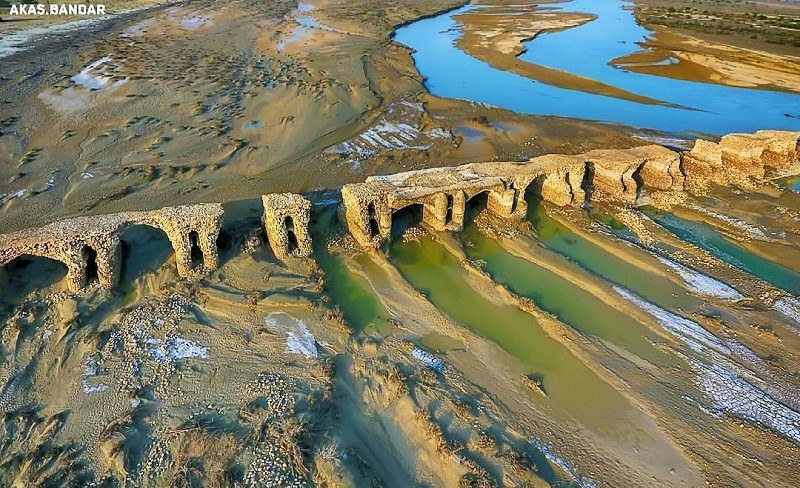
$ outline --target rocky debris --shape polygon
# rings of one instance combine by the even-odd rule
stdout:
[[[244,486],[291,487],[302,487],[307,485],[305,476],[307,472],[297,445],[297,438],[304,427],[294,418],[295,402],[292,393],[293,384],[279,373],[265,373],[260,375],[250,385],[251,389],[259,395],[257,402],[253,402],[250,409],[244,416],[258,419],[262,424],[262,438],[252,450],[252,461],[245,471],[243,482]]]
[[[178,325],[190,306],[186,298],[178,295],[172,295],[133,309],[124,315],[119,325],[113,329],[108,341],[101,352],[101,359],[93,363],[98,367],[113,361],[117,386],[124,391],[135,393],[145,386],[152,386],[156,394],[161,397],[169,396],[168,383],[177,370],[177,362],[182,359],[196,357],[203,358],[208,356],[208,349],[178,336]]]
[[[276,256],[281,259],[291,256],[310,256],[312,252],[312,245],[309,230],[311,207],[310,201],[300,195],[288,193],[264,195],[262,199],[264,210],[264,221],[269,242]]]

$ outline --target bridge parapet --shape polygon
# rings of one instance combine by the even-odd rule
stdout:
[[[692,150],[683,155],[683,168],[687,178],[687,190],[697,193],[706,191],[711,183],[748,188],[752,186],[752,180],[788,173],[800,173],[800,132],[761,130],[753,134],[729,134],[722,137],[718,143],[697,139]]]

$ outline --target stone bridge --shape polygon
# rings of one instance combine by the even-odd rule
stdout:
[[[766,176],[800,171],[798,148],[800,132],[760,131],[753,134],[732,134],[724,136],[719,143],[697,140],[689,153],[676,152],[659,145],[651,145],[622,150],[596,150],[578,155],[544,155],[525,162],[488,162],[407,172],[393,175],[370,177],[363,183],[345,185],[342,189],[346,220],[350,232],[361,245],[377,247],[390,237],[393,215],[410,206],[421,207],[421,222],[434,230],[458,230],[464,225],[465,209],[471,200],[485,194],[487,210],[500,217],[524,217],[526,210],[525,193],[531,191],[544,200],[560,206],[571,205],[582,206],[590,200],[634,205],[644,190],[704,192],[710,184],[746,186],[749,181],[762,179]]]
[[[70,290],[80,290],[92,279],[97,279],[104,287],[114,287],[118,281],[121,264],[121,234],[130,227],[140,225],[146,226],[163,231],[169,239],[175,253],[178,272],[181,276],[190,276],[197,267],[201,266],[207,269],[215,269],[218,263],[218,258],[216,241],[219,233],[223,212],[221,204],[200,204],[167,208],[146,212],[125,212],[108,215],[76,218],[57,222],[38,229],[30,229],[0,236],[0,265],[5,266],[15,259],[25,256],[43,257],[62,262],[67,268],[67,279]]]
[[[179,276],[189,277],[199,269],[210,270],[218,266],[217,240],[220,232],[223,210],[221,203],[168,207],[152,211],[130,212],[88,217],[80,217],[56,222],[38,229],[29,229],[0,236],[0,292],[3,286],[5,267],[15,259],[28,256],[48,258],[63,263],[67,269],[67,282],[70,290],[80,290],[93,280],[97,280],[103,287],[112,288],[118,283],[122,262],[121,236],[126,230],[135,226],[144,226],[163,231],[173,247]],[[311,254],[311,242],[308,228],[311,205],[303,196],[291,194],[264,195],[264,222],[270,243],[277,257],[282,259],[292,255],[307,256]]]
[[[423,224],[437,231],[458,230],[463,227],[467,211],[473,204],[503,218],[523,218],[526,212],[525,192],[531,192],[552,204],[581,206],[590,201],[601,201],[634,205],[645,190],[703,192],[712,184],[746,187],[763,178],[783,174],[800,173],[800,132],[760,131],[753,134],[732,134],[722,137],[719,143],[697,140],[691,151],[682,154],[655,144],[623,150],[596,150],[578,155],[545,155],[523,162],[491,162],[422,170],[369,178],[363,183],[345,185],[342,189],[346,223],[350,232],[361,246],[377,246],[391,237],[392,221],[397,212],[410,207],[418,211]],[[4,266],[23,255],[54,259],[66,264],[69,289],[79,290],[94,278],[107,287],[116,286],[121,268],[121,234],[130,226],[143,225],[162,230],[173,246],[179,275],[191,276],[197,268],[214,269],[218,264],[217,240],[224,211],[221,204],[199,204],[164,208],[146,212],[126,212],[102,216],[76,218],[0,236],[0,290],[2,285]],[[300,195],[284,193],[263,196],[265,230],[275,255],[282,260],[292,256],[308,256],[313,252],[309,228],[312,204]]]

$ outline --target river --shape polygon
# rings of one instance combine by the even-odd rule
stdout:
[[[562,116],[608,122],[675,133],[701,132],[719,135],[732,132],[751,132],[763,128],[800,130],[800,119],[788,115],[800,111],[800,95],[774,91],[739,88],[681,80],[634,72],[611,66],[610,60],[638,51],[638,43],[652,35],[652,31],[638,25],[629,4],[620,0],[575,0],[551,7],[568,12],[581,12],[596,15],[596,19],[581,26],[544,34],[524,43],[528,51],[521,55],[522,60],[590,78],[644,96],[670,103],[675,106],[646,104],[548,85],[520,75],[498,69],[460,50],[455,44],[462,34],[454,16],[482,6],[472,5],[412,23],[397,30],[395,40],[415,50],[412,56],[420,73],[426,78],[425,86],[434,95],[483,103],[527,114]]]

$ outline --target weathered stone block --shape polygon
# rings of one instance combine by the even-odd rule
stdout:
[[[311,203],[305,198],[300,195],[288,193],[263,195],[262,199],[264,210],[264,221],[269,242],[276,256],[281,259],[291,256],[299,256],[303,257],[310,256],[312,252],[312,245],[309,226],[311,211]]]

